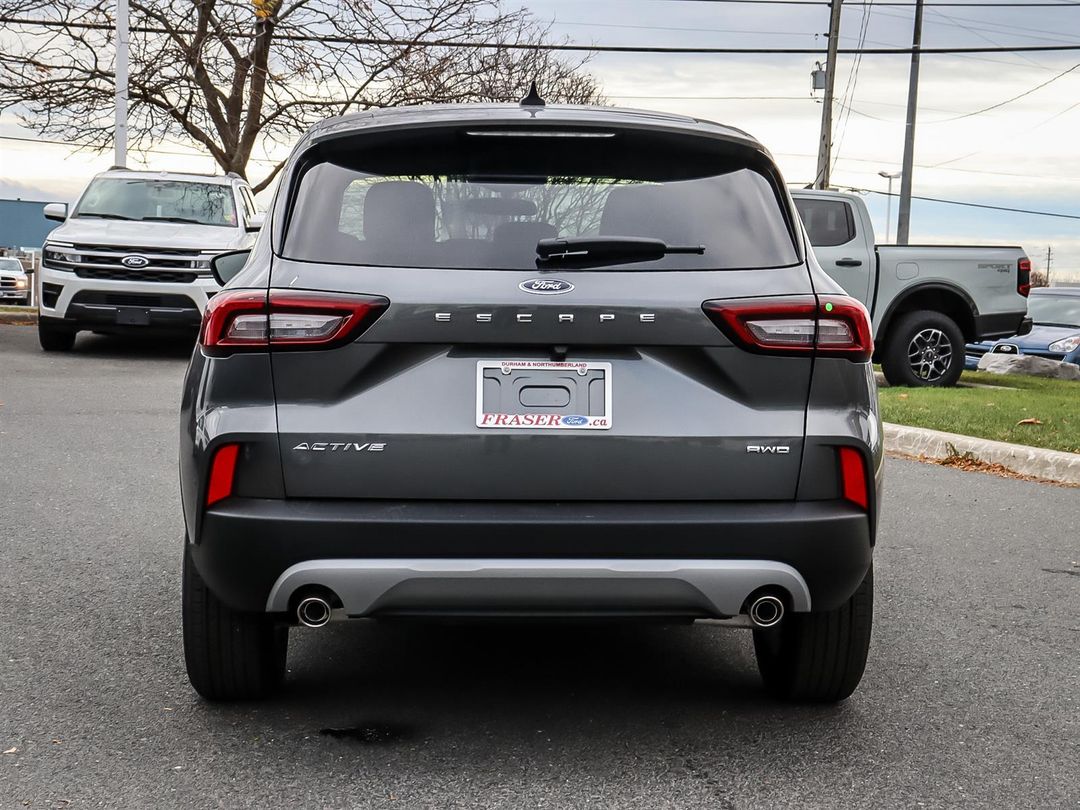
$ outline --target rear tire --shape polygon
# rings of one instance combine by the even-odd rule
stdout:
[[[234,611],[218,599],[205,584],[191,560],[188,543],[185,537],[182,595],[182,612],[184,651],[188,677],[195,690],[209,701],[249,700],[267,697],[279,687],[284,677],[287,651],[288,627],[276,624],[270,615]]]
[[[51,352],[67,352],[73,349],[77,331],[69,327],[50,324],[47,319],[39,317],[38,326],[39,344],[44,351]]]
[[[965,359],[965,343],[963,334],[954,320],[940,312],[929,310],[919,310],[902,315],[891,325],[881,358],[882,371],[890,385],[913,387],[947,387],[955,385],[963,370]]]
[[[795,701],[828,703],[840,701],[850,696],[859,684],[865,668],[871,635],[873,596],[873,571],[872,567],[854,595],[837,610],[818,613],[793,613],[776,628],[754,631],[754,646],[759,669],[768,691],[780,698]]]

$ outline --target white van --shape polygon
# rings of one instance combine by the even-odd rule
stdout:
[[[237,175],[218,176],[114,169],[95,176],[68,214],[65,204],[51,204],[45,207],[45,217],[64,223],[50,234],[43,248],[39,302],[39,339],[45,351],[70,351],[78,331],[143,334],[197,330],[207,299],[220,289],[210,271],[209,260],[219,253],[249,247],[262,223],[250,186]]]

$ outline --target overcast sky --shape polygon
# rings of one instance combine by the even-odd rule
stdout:
[[[1058,53],[955,55],[923,55],[914,190],[919,195],[1080,216],[1080,51]],[[652,55],[600,53],[589,62],[611,103],[684,113],[721,121],[748,131],[769,146],[790,183],[805,183],[813,179],[821,106],[809,89],[814,56]],[[523,3],[559,35],[580,43],[730,47],[823,47],[829,18],[827,6],[751,5],[689,0],[532,0]],[[866,55],[853,76],[854,58],[841,56],[836,79],[837,95],[846,105],[836,110],[834,185],[885,191],[886,183],[877,172],[900,168],[909,63],[907,55]],[[1054,245],[1054,269],[1080,271],[1080,220],[991,211],[918,201],[913,206],[912,241],[1022,243],[1039,268],[1045,263],[1047,245]],[[924,15],[923,47],[1080,44],[1080,5],[1046,8],[933,7],[932,0]],[[0,141],[0,196],[42,199],[72,198],[92,173],[108,167],[112,156],[70,155],[65,147]],[[847,1],[844,6],[841,45],[855,47],[864,24],[867,46],[911,46],[912,8],[875,6]],[[214,166],[210,158],[147,154],[151,167],[206,171]],[[885,237],[885,199],[879,195],[866,195],[882,242]],[[1075,66],[1079,68],[1016,101],[986,112],[971,114],[1031,90]],[[0,117],[0,135],[27,135],[7,113]],[[890,229],[895,237],[896,204]]]

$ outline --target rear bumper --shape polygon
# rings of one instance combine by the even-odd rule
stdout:
[[[294,565],[277,579],[265,606],[268,613],[282,613],[296,605],[293,595],[310,588],[327,588],[337,596],[349,617],[381,615],[489,615],[493,614],[604,615],[684,615],[725,618],[744,612],[749,596],[762,588],[779,589],[788,595],[791,609],[797,612],[810,612],[812,602],[806,583],[798,572],[786,564],[757,560],[670,560],[513,559],[470,559],[396,560],[392,559],[320,560]]]
[[[593,503],[319,501],[231,498],[206,512],[191,556],[204,580],[220,599],[242,611],[284,610],[298,587],[316,585],[349,592],[346,610],[354,615],[377,615],[381,612],[467,613],[471,612],[677,614],[712,616],[730,615],[752,590],[767,584],[788,589],[794,609],[832,610],[854,593],[872,562],[872,536],[868,516],[844,501],[726,503],[714,502]],[[805,588],[805,608],[797,592]]]
[[[1000,339],[1006,337],[1027,335],[1032,329],[1032,322],[1025,309],[1013,312],[981,315],[975,316],[975,342]]]

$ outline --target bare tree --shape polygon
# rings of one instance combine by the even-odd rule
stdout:
[[[286,142],[324,116],[371,108],[439,102],[506,101],[519,98],[534,77],[550,100],[580,103],[600,101],[598,84],[583,68],[585,60],[567,60],[549,51],[489,46],[545,43],[550,33],[524,10],[504,11],[497,0],[131,0],[131,53],[129,138],[135,151],[175,136],[189,139],[208,150],[223,170],[246,176],[254,150]],[[0,109],[14,108],[28,128],[103,152],[112,146],[114,0],[0,0],[0,19],[45,21],[46,25],[14,24],[0,35]],[[256,190],[264,189],[282,168],[279,162],[257,181]]]

